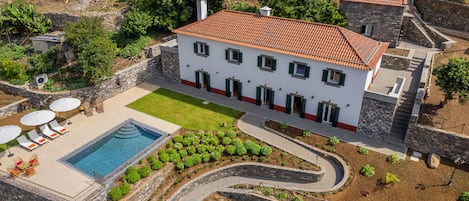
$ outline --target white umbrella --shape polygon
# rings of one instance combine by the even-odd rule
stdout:
[[[56,112],[66,112],[74,109],[80,106],[81,102],[79,99],[75,98],[61,98],[57,100],[56,100],[50,104],[49,108],[52,110]],[[67,120],[69,124],[72,123],[68,120]]]
[[[0,129],[0,144],[4,144],[16,138],[21,133],[21,129],[19,126],[13,125],[9,125],[5,126],[1,126]],[[10,152],[8,145],[7,144],[7,148],[9,153],[8,157],[14,156],[12,155],[14,154]]]
[[[40,111],[35,111],[27,114],[20,119],[20,122],[25,125],[28,126],[35,126],[45,124],[49,122],[55,118],[55,113],[49,110],[38,110]]]

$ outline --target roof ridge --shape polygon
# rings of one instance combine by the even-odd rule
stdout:
[[[361,57],[363,56],[359,54],[357,50],[351,43],[348,37],[345,35],[344,30],[348,31],[350,31],[344,28],[338,28],[338,30],[339,30],[341,34],[344,38],[347,43],[353,50],[354,54],[358,56],[358,57],[361,61],[364,64],[369,67],[367,62]]]

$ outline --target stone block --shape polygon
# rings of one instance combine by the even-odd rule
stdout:
[[[427,158],[426,163],[429,168],[435,169],[439,166],[441,159],[441,157],[435,153],[430,153],[432,154],[429,154]]]

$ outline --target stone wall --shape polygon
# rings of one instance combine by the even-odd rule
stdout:
[[[28,101],[28,99],[24,98],[24,99],[17,101],[8,105],[4,106],[0,108],[0,119],[2,119],[6,117],[10,116],[17,113],[21,108],[20,105],[21,104]]]
[[[362,104],[357,132],[364,135],[374,138],[379,139],[384,139],[389,137],[392,125],[395,109],[397,105],[398,99],[393,97],[387,96],[384,94],[380,94],[368,91],[365,91]]]
[[[413,20],[413,16],[405,16],[403,22],[403,27],[404,35],[406,38],[426,47],[427,47],[431,48],[436,46],[436,45],[428,35],[426,34],[424,29],[416,24],[415,20]]]
[[[94,100],[98,98],[108,99],[133,87],[153,77],[157,74],[157,67],[161,65],[160,57],[158,56],[153,58],[147,59],[126,69],[116,72],[113,76],[102,81],[94,86],[71,91],[55,92],[56,93],[31,90],[26,86],[16,86],[0,80],[0,89],[8,93],[21,96],[29,99],[32,106],[36,108],[47,108],[50,103],[55,100],[64,97],[74,97],[83,100]]]
[[[237,192],[221,191],[220,191],[216,193],[218,193],[223,196],[227,198],[229,200],[249,201],[274,201],[278,199],[274,199],[268,198],[258,195],[251,193]]]
[[[193,180],[186,184],[177,191],[173,195],[169,200],[178,200],[182,198],[186,195],[191,192],[199,186],[207,184],[225,177],[236,176],[242,176],[252,178],[257,178],[281,181],[288,182],[302,183],[306,183],[317,182],[323,177],[324,171],[316,172],[312,171],[300,170],[295,169],[276,166],[268,165],[257,163],[241,163],[224,167],[213,171],[201,176],[197,179]]]
[[[439,26],[446,28],[469,32],[469,5],[447,1],[448,0],[415,0],[414,3],[422,17],[424,21],[428,22],[434,25]]]
[[[453,159],[453,158],[458,156],[465,161],[469,161],[469,136],[459,134],[452,132],[439,129],[428,126],[417,124],[410,124],[405,138],[405,142],[406,146],[413,150],[415,150],[424,153],[436,153],[441,156]]]
[[[373,27],[371,38],[380,41],[390,42],[390,47],[395,47],[399,37],[403,16],[404,11],[404,7],[394,6],[389,6],[365,3],[354,2],[346,1],[340,1],[340,10],[344,11],[347,15],[348,29],[349,29],[355,32],[360,33],[363,25],[372,25]]]
[[[12,179],[6,175],[1,174],[0,179],[0,200],[11,201],[19,201],[30,200],[39,201],[60,200],[64,200],[64,199],[53,194],[51,194],[41,190],[38,188],[27,185],[25,181],[16,181],[22,178]]]
[[[144,201],[149,200],[149,198],[154,194],[153,190],[160,185],[161,185],[166,178],[170,171],[175,168],[173,164],[166,163],[163,168],[157,171],[158,172],[153,172],[149,177],[141,180],[136,184],[132,185],[132,189],[130,193],[123,198],[122,201]]]
[[[387,68],[397,70],[405,70],[408,68],[409,68],[412,58],[413,52],[414,50],[411,51],[407,57],[396,55],[389,54],[385,53],[382,58],[381,68]]]
[[[67,13],[61,13],[47,12],[43,14],[50,18],[52,22],[54,30],[64,30],[67,23],[77,22],[81,16],[89,16],[87,17],[95,16],[104,18],[103,24],[106,30],[116,31],[119,30],[123,19],[123,16],[127,10],[126,8],[119,11],[103,12],[83,12],[78,15]]]
[[[176,39],[174,39],[160,45],[161,52],[162,68],[162,73],[167,79],[178,82],[180,81],[180,73],[179,58],[177,44]]]

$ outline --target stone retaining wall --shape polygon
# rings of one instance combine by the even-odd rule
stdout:
[[[61,200],[65,200],[52,194],[46,192],[34,187],[27,185],[25,181],[17,181],[17,179],[12,179],[8,176],[4,175],[0,175],[0,200],[11,201],[18,201],[31,200],[38,201]],[[20,179],[22,178],[17,178]]]
[[[20,109],[20,104],[24,102],[26,102],[29,100],[26,98],[23,99],[7,105],[0,108],[0,119],[2,119],[17,113]]]
[[[167,41],[167,42],[160,45],[161,52],[162,68],[162,73],[164,77],[172,81],[180,82],[180,73],[179,60],[178,49],[176,39],[172,39],[174,40]]]
[[[262,196],[250,193],[243,193],[233,192],[223,191],[219,191],[218,193],[223,196],[227,198],[229,200],[249,201],[274,201],[278,199],[273,199],[262,197]]]
[[[419,26],[417,26],[415,21],[413,20],[414,16],[404,16],[403,25],[404,35],[406,38],[426,47],[427,47],[431,48],[436,46],[436,45],[428,35],[424,34],[425,30]]]
[[[397,70],[406,70],[410,65],[412,59],[413,53],[416,50],[411,50],[410,49],[409,54],[407,57],[396,55],[389,54],[385,53],[382,58],[381,68],[387,68]]]
[[[380,94],[373,92],[365,91],[362,104],[357,132],[358,133],[377,139],[384,139],[389,137],[392,125],[395,109],[398,102],[398,98],[388,96],[384,94]]]
[[[84,12],[79,14],[81,15],[76,15],[68,13],[58,13],[50,12],[42,13],[46,16],[51,19],[53,26],[53,30],[64,30],[67,23],[77,22],[81,16],[86,16],[90,17],[92,16],[101,17],[104,19],[103,23],[105,30],[115,31],[119,30],[123,19],[123,15],[127,12],[128,8],[125,8],[119,11],[105,12]]]
[[[153,194],[153,190],[160,185],[161,185],[166,178],[170,171],[175,168],[173,164],[166,163],[163,167],[163,168],[157,171],[152,173],[148,178],[145,178],[141,180],[136,184],[131,186],[131,192],[122,199],[120,200],[125,201],[145,201],[150,199],[150,198]]]
[[[56,92],[57,93],[30,90],[27,86],[20,86],[12,85],[6,82],[0,81],[0,89],[8,93],[21,96],[29,99],[32,106],[36,108],[47,108],[50,103],[55,100],[64,97],[70,97],[70,96],[84,100],[94,100],[98,98],[108,99],[133,87],[143,82],[148,79],[150,79],[156,75],[158,66],[161,66],[160,56],[158,56],[153,58],[145,60],[126,69],[116,72],[113,76],[102,81],[98,84],[94,86],[70,91]]]
[[[423,20],[437,26],[440,26],[446,28],[469,32],[469,5],[447,1],[448,0],[414,0],[414,4],[417,8],[419,12],[422,16]]]
[[[303,183],[318,182],[322,177],[325,171],[316,172],[312,171],[300,170],[295,169],[276,166],[268,165],[257,163],[241,163],[224,167],[213,171],[201,176],[197,179],[190,182],[186,184],[182,187],[172,196],[172,200],[178,200],[180,199],[198,187],[198,186],[207,184],[225,177],[236,176],[240,176],[281,181],[290,182]]]

